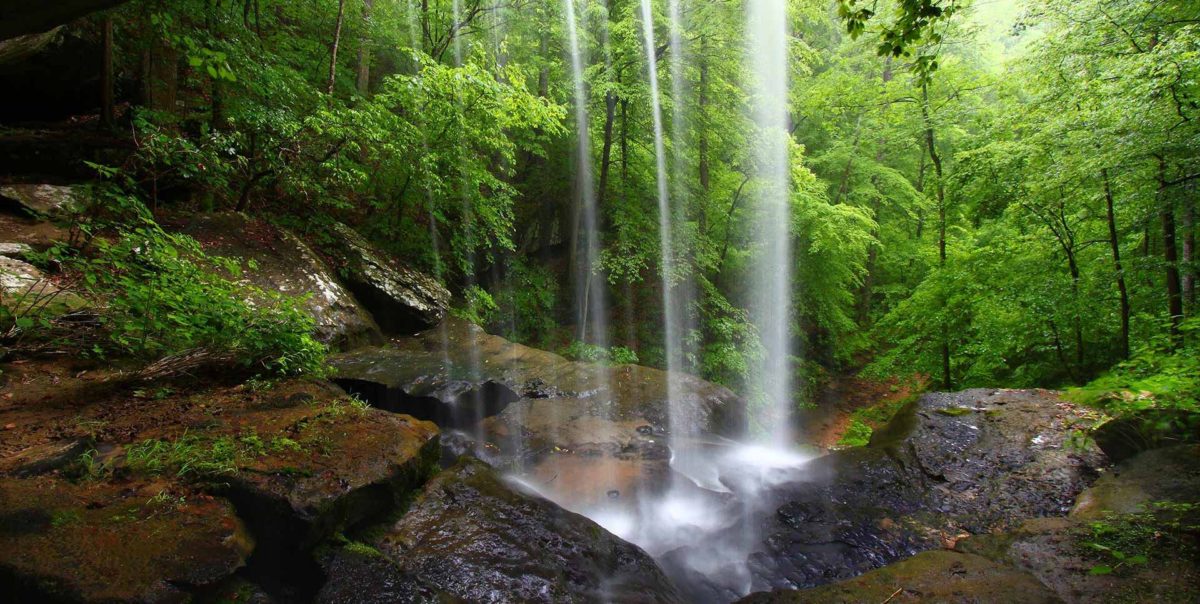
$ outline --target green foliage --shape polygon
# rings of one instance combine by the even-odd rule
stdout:
[[[471,285],[464,290],[464,305],[451,310],[455,316],[481,326],[489,324],[495,317],[499,310],[499,306],[488,292],[479,286]]]
[[[553,317],[559,294],[559,285],[553,273],[542,266],[517,259],[510,262],[505,282],[495,297],[497,306],[501,309],[496,318],[501,332],[514,341],[530,343],[540,343],[545,341],[558,325]]]
[[[1084,386],[1068,390],[1067,397],[1077,402],[1097,406],[1114,415],[1149,409],[1178,410],[1200,415],[1200,318],[1191,318],[1182,324],[1180,330],[1181,341],[1175,344],[1165,331],[1140,348],[1131,359],[1119,364],[1109,372]]]
[[[857,418],[852,418],[847,430],[837,444],[838,447],[860,447],[868,445],[874,430],[871,427]]]
[[[607,348],[578,341],[574,341],[558,352],[563,356],[576,361],[598,363],[610,365],[633,364],[638,363],[638,356],[634,351],[626,347],[616,346]]]
[[[199,480],[211,480],[238,474],[241,465],[255,458],[270,454],[283,454],[302,451],[301,444],[287,437],[275,437],[266,441],[251,429],[238,436],[207,437],[187,432],[175,440],[161,439],[144,441],[130,447],[125,454],[125,465],[129,471],[140,474],[158,475],[170,473],[178,477]]]
[[[313,338],[313,320],[290,298],[240,285],[218,273],[238,275],[241,269],[235,261],[206,255],[194,239],[165,231],[145,213],[122,228],[114,241],[97,237],[93,256],[73,259],[73,268],[81,272],[87,290],[104,301],[103,323],[109,341],[93,347],[96,354],[124,354],[148,360],[202,350],[219,357],[225,356],[256,371],[283,375],[322,371],[326,348]]]
[[[1200,532],[1200,504],[1157,501],[1146,506],[1144,511],[1131,514],[1107,514],[1103,519],[1089,524],[1087,533],[1081,542],[1086,555],[1097,562],[1088,572],[1094,576],[1119,573],[1128,568],[1145,565],[1156,559],[1178,559],[1193,556],[1198,552]]]

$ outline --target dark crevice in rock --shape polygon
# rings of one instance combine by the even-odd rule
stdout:
[[[520,400],[521,396],[504,384],[491,380],[476,384],[465,382],[448,384],[437,391],[422,395],[411,394],[402,388],[394,388],[375,381],[347,378],[338,378],[333,380],[336,384],[374,407],[395,413],[404,413],[419,419],[433,422],[443,429],[468,429],[474,427],[481,420],[499,415],[512,403]]]

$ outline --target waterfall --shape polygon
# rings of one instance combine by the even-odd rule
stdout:
[[[762,390],[754,419],[767,432],[770,445],[788,447],[791,440],[792,376],[790,356],[792,264],[790,238],[790,182],[788,92],[788,25],[786,0],[748,0],[748,60],[751,66],[753,115],[761,139],[755,142],[754,159],[761,187],[756,197],[754,238],[762,244],[761,253],[751,276],[751,315],[762,340],[764,353],[753,374],[756,382]]]
[[[668,376],[668,402],[670,425],[670,444],[674,462],[685,458],[679,455],[684,449],[683,442],[690,430],[684,420],[685,410],[681,408],[679,381],[681,366],[679,322],[674,296],[675,292],[675,262],[672,211],[666,167],[666,157],[657,64],[655,36],[651,0],[641,0],[641,11],[648,79],[650,89],[654,140],[661,262],[660,268],[664,319],[664,334]]]
[[[574,0],[563,0],[567,28],[574,99],[574,115],[577,134],[577,156],[576,193],[580,196],[574,223],[578,232],[572,253],[581,253],[581,257],[574,263],[579,335],[578,339],[605,348],[609,347],[606,286],[604,279],[596,272],[600,249],[598,213],[591,145],[586,84],[584,78],[584,57],[577,24],[576,6]]]

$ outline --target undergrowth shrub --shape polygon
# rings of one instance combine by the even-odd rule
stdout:
[[[326,347],[314,338],[314,319],[300,309],[297,299],[235,282],[242,269],[238,260],[208,255],[192,237],[163,230],[138,198],[108,187],[95,193],[105,209],[80,218],[78,230],[85,235],[61,244],[45,255],[45,262],[63,261],[64,270],[78,275],[81,289],[98,307],[101,337],[92,342],[87,352],[101,357],[122,356],[148,361],[187,355],[201,355],[234,363],[257,373],[285,375],[323,372]]]

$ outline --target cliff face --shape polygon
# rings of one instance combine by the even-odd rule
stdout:
[[[44,33],[54,28],[97,11],[123,4],[127,0],[60,0],[52,2],[23,2],[16,0],[3,0],[0,4],[0,41],[25,35]]]

